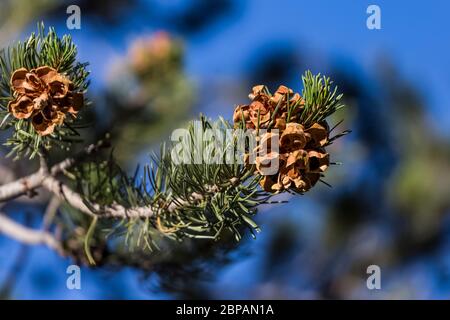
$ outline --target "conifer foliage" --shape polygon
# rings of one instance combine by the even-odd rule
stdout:
[[[10,150],[9,155],[18,160],[39,163],[40,169],[35,173],[0,187],[0,202],[10,201],[20,196],[31,196],[39,190],[44,190],[64,203],[62,216],[58,222],[59,236],[51,246],[64,254],[74,254],[79,248],[83,248],[87,262],[94,264],[102,258],[97,252],[107,238],[119,239],[108,251],[124,246],[141,249],[162,250],[167,242],[181,242],[187,239],[208,239],[217,240],[230,235],[239,241],[248,230],[253,236],[261,230],[254,219],[258,207],[263,204],[276,203],[274,196],[283,192],[302,194],[324,179],[324,173],[333,162],[325,148],[349,131],[333,135],[327,119],[343,106],[342,96],[329,78],[307,72],[303,77],[303,90],[301,94],[281,85],[273,94],[263,85],[255,86],[249,96],[251,100],[250,104],[236,106],[230,122],[222,118],[213,121],[204,116],[190,123],[186,129],[188,142],[196,141],[198,133],[209,129],[226,133],[231,132],[231,139],[220,147],[207,140],[201,141],[200,150],[211,150],[201,162],[177,163],[173,158],[176,143],[164,144],[135,175],[129,176],[115,160],[108,137],[90,144],[83,139],[82,129],[88,125],[84,120],[85,109],[93,107],[87,99],[89,86],[87,64],[77,61],[77,47],[69,36],[58,37],[53,27],[47,30],[41,23],[36,31],[25,42],[20,42],[0,52],[0,128],[8,137],[4,143]],[[225,161],[227,151],[236,148],[238,137],[234,132],[238,129],[250,129],[256,136],[260,130],[265,130],[264,136],[257,138],[256,148],[245,145],[242,161]],[[259,155],[261,142],[275,136],[280,145],[279,151],[269,150],[263,155]],[[278,173],[263,175],[266,161],[274,159],[280,162]],[[249,154],[258,153],[254,164],[247,161]],[[87,146],[83,151],[75,151],[74,144]],[[62,154],[64,158],[60,163],[52,160]],[[210,161],[209,156],[223,161]],[[48,236],[55,237],[49,230]],[[82,232],[75,226],[82,226]]]

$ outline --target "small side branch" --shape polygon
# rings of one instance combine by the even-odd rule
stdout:
[[[20,242],[25,243],[31,245],[45,245],[59,252],[63,252],[61,245],[54,237],[53,235],[48,232],[43,231],[39,231],[28,228],[12,220],[2,213],[0,213],[0,233],[5,235]]]
[[[39,170],[39,171],[26,177],[24,177],[18,180],[8,183],[4,185],[0,186],[0,202],[5,202],[16,198],[22,195],[24,195],[33,190],[41,186],[44,179],[45,175],[43,170]]]

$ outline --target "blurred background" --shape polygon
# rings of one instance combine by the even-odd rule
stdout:
[[[448,17],[450,2],[417,0],[377,1],[353,0],[279,0],[114,0],[110,1],[0,0],[0,46],[4,47],[34,31],[38,20],[55,27],[59,35],[70,33],[78,45],[80,61],[90,61],[91,81],[89,96],[94,103],[90,116],[95,125],[87,135],[93,139],[111,131],[117,159],[132,173],[137,164],[148,162],[148,154],[175,129],[202,112],[212,119],[221,116],[231,120],[234,105],[248,102],[247,95],[253,85],[266,83],[273,91],[280,83],[301,91],[301,74],[308,69],[331,76],[344,94],[348,107],[330,120],[332,125],[345,118],[341,129],[352,129],[353,133],[334,143],[330,151],[334,160],[344,164],[329,168],[326,181],[333,186],[319,185],[304,196],[282,197],[290,203],[262,207],[257,217],[263,231],[254,241],[249,234],[238,246],[233,243],[216,246],[206,243],[183,248],[177,257],[156,264],[145,255],[127,259],[108,260],[94,268],[82,267],[82,290],[66,290],[66,268],[74,262],[43,247],[28,247],[0,235],[0,297],[12,299],[162,299],[184,298],[243,299],[446,299],[450,298],[450,52]],[[48,201],[30,203],[22,199],[1,208],[31,226],[37,225]],[[1,149],[0,184],[25,171],[24,164],[6,159]],[[367,7],[376,3],[381,9],[381,31],[366,28]],[[367,290],[367,267],[373,263],[381,267],[381,290]],[[68,30],[66,7],[76,3],[81,9],[81,30]]]

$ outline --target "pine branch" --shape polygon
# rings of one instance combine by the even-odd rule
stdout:
[[[27,176],[0,186],[0,203],[12,200],[28,193],[33,194],[36,188],[39,188],[47,177],[54,176],[68,169],[84,158],[96,152],[100,149],[108,146],[108,142],[104,140],[100,140],[97,144],[89,145],[84,151],[73,157],[70,157],[52,166],[49,171],[43,164],[37,172]]]
[[[64,183],[50,176],[48,176],[43,180],[41,185],[59,199],[66,202],[74,208],[92,217],[103,218],[134,219],[132,218],[145,218],[152,217],[154,213],[151,207],[146,207],[126,208],[117,204],[113,204],[110,206],[104,206],[94,203],[88,203],[82,196],[71,189]]]
[[[69,219],[76,217],[75,226],[79,223],[85,226],[83,245],[90,264],[95,262],[90,243],[95,238],[99,225],[110,229],[112,234],[123,235],[126,244],[134,243],[151,249],[157,246],[155,238],[164,237],[179,241],[190,238],[219,240],[225,234],[232,235],[238,242],[248,229],[254,237],[260,228],[254,220],[259,205],[268,203],[273,195],[283,191],[303,194],[324,176],[323,172],[331,162],[324,148],[350,131],[345,131],[332,137],[326,119],[342,107],[342,96],[329,78],[307,71],[303,77],[303,96],[282,85],[273,96],[265,86],[255,86],[251,95],[252,104],[237,107],[234,120],[236,127],[256,130],[250,132],[253,137],[257,136],[258,148],[253,148],[250,143],[244,142],[245,150],[229,162],[228,153],[231,149],[234,157],[239,147],[239,134],[232,124],[221,118],[214,122],[201,115],[200,121],[191,121],[182,139],[161,147],[159,154],[152,156],[150,161],[144,168],[142,177],[128,175],[118,165],[112,154],[107,159],[99,151],[110,145],[105,139],[86,148],[83,152],[48,167],[49,155],[53,147],[62,147],[68,155],[67,143],[82,141],[77,130],[81,125],[74,100],[83,98],[89,84],[86,64],[76,61],[77,48],[69,36],[58,37],[52,27],[45,34],[44,25],[39,25],[37,33],[33,33],[28,39],[0,52],[0,129],[10,130],[11,135],[5,143],[17,157],[28,156],[32,158],[38,155],[41,161],[39,170],[32,174],[0,186],[0,203],[25,195],[32,197],[39,188],[51,193],[55,207],[49,206],[50,216],[56,215],[57,208],[62,202],[61,211],[71,211]],[[275,136],[284,149],[270,152],[284,167],[268,177],[258,169],[265,160],[261,155],[258,163],[248,163],[242,159],[261,147],[260,129],[267,129],[269,136]],[[42,232],[27,229],[0,215],[0,231],[27,243],[42,243],[59,250],[60,246],[47,231],[48,222]],[[55,115],[64,114],[63,121],[53,123],[50,131],[40,128],[31,118],[36,110],[43,114],[43,100]],[[47,71],[63,89],[62,98],[57,95],[48,98],[53,89],[49,80],[39,74],[38,69]],[[41,86],[28,96],[27,87],[21,84],[36,76]],[[231,138],[220,144],[221,138],[201,139],[209,130]],[[19,104],[22,98],[32,110],[24,112]],[[183,150],[189,150],[186,162],[175,161],[184,155]],[[18,110],[10,107],[13,100]],[[65,117],[68,109],[71,117]]]

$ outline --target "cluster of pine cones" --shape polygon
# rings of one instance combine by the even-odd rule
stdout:
[[[257,148],[255,157],[256,171],[263,176],[260,186],[266,191],[275,193],[287,190],[303,194],[315,185],[329,165],[329,156],[324,149],[328,142],[329,129],[326,122],[314,123],[306,127],[299,121],[300,117],[305,105],[302,97],[285,86],[280,86],[273,96],[264,85],[254,86],[249,98],[252,100],[250,104],[237,106],[234,112],[233,120],[236,127],[243,123],[247,129],[267,129],[260,139],[260,144]],[[269,150],[260,153],[261,142],[279,138],[279,152],[270,150],[270,143],[266,144]],[[280,168],[276,174],[266,175],[267,167],[272,160],[277,160]],[[278,128],[278,133],[270,130]]]

